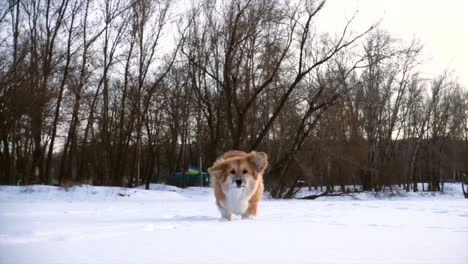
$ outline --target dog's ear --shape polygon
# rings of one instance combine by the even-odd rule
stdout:
[[[266,153],[262,152],[257,152],[253,151],[249,153],[250,159],[254,167],[257,171],[257,172],[262,173],[265,171],[268,164],[268,156]]]
[[[219,178],[223,173],[223,172],[225,169],[226,164],[225,164],[221,162],[215,162],[215,163],[212,167],[208,168],[208,173],[213,177]]]

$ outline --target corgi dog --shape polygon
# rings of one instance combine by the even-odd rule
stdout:
[[[220,212],[222,217],[230,221],[233,214],[242,216],[242,218],[250,218],[257,215],[257,207],[264,191],[263,180],[263,176],[268,164],[268,157],[266,153],[253,151],[249,153],[241,151],[228,151],[218,158],[215,162],[212,167],[207,169],[211,177],[211,184],[214,191],[217,206]]]

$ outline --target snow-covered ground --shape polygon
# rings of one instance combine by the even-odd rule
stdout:
[[[231,222],[221,220],[215,206],[211,188],[190,188],[182,190],[174,187],[153,184],[152,190],[84,186],[65,189],[47,186],[34,186],[20,187],[0,186],[0,263],[211,263],[456,263],[468,263],[468,200],[463,198],[460,188],[455,185],[446,185],[445,194],[413,194],[401,196],[362,193],[351,196],[323,197],[316,200],[282,200],[264,199],[260,204],[259,215],[256,219],[242,220],[238,217]]]

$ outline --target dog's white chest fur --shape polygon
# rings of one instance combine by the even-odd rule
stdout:
[[[248,203],[247,190],[244,188],[231,188],[226,194],[226,198],[223,204],[225,208],[232,212],[234,214],[239,215],[243,215],[247,210],[249,205]]]

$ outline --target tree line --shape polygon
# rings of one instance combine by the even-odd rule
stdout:
[[[334,34],[319,31],[315,26],[326,1],[279,1],[257,0],[180,2],[169,0],[11,0],[0,3],[0,180],[1,184],[64,183],[70,180],[98,185],[133,186],[142,181],[146,184],[186,170],[188,165],[202,163],[205,170],[222,152],[232,149],[266,151],[270,157],[270,166],[265,177],[266,189],[275,197],[292,197],[300,185],[325,186],[331,190],[336,186],[358,185],[363,190],[383,190],[396,184],[403,185],[407,191],[418,191],[418,182],[426,182],[425,190],[437,191],[442,179],[466,180],[468,168],[468,92],[449,70],[429,79],[421,71],[423,60],[423,45],[415,39],[408,42],[395,37],[375,24],[360,32],[352,30],[355,13],[344,23],[342,32]]]

